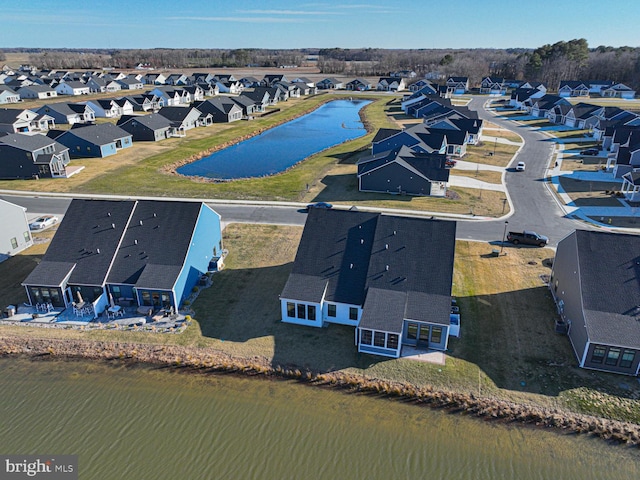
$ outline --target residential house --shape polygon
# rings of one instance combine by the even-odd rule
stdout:
[[[52,98],[57,96],[57,92],[50,87],[46,85],[29,85],[31,86],[20,87],[17,91],[21,99],[43,99]]]
[[[346,89],[354,91],[366,91],[371,89],[371,84],[368,80],[361,78],[357,78],[346,83]]]
[[[2,228],[0,232],[0,262],[11,256],[16,254],[33,245],[33,240],[30,231],[26,213],[26,208],[0,199],[0,218],[2,218]]]
[[[15,103],[20,102],[20,95],[9,87],[0,84],[0,104]]]
[[[252,117],[252,115],[261,111],[262,105],[253,100],[249,97],[242,94],[237,96],[226,97],[228,98],[239,106],[242,110],[242,117],[248,119]]]
[[[267,107],[273,104],[270,89],[261,87],[252,90],[248,90],[244,91],[239,97],[244,97],[248,98],[255,103],[256,106],[254,111],[258,112],[262,112],[266,111]]]
[[[499,95],[505,95],[507,91],[507,87],[504,78],[502,78],[487,76],[482,79],[479,91],[480,94]]]
[[[0,132],[13,133],[26,133],[40,129],[37,120],[39,116],[37,112],[27,109],[0,108]]]
[[[636,202],[640,201],[640,171],[634,171],[630,171],[622,175],[623,184],[621,190],[622,193],[627,201],[632,202]]]
[[[589,90],[589,94],[601,94],[601,91],[608,88],[612,86],[614,82],[607,80],[592,80],[585,83]]]
[[[416,124],[403,130],[389,129],[380,129],[374,137],[372,144],[372,154],[374,155],[388,151],[397,151],[403,146],[410,147],[415,153],[438,153],[452,156],[461,157],[465,155],[468,135],[466,131],[450,129],[440,129],[427,127],[425,124]]]
[[[280,82],[289,82],[284,74],[268,74],[263,76],[263,78],[261,82],[261,86],[266,87],[270,87],[274,86],[275,83]]]
[[[183,74],[170,74],[170,75],[166,77],[164,84],[167,85],[180,86],[184,86],[189,84],[189,80],[187,76]]]
[[[640,364],[640,271],[639,266],[640,236],[596,231],[576,230],[558,243],[549,284],[550,290],[555,300],[561,320],[560,326],[566,330],[578,362],[578,367],[630,375],[638,375]]]
[[[607,171],[612,171],[614,178],[622,178],[626,173],[631,172],[640,167],[640,128],[632,126],[624,126],[615,128],[611,141],[606,167]]]
[[[145,85],[164,85],[166,82],[166,76],[160,73],[148,73],[143,76],[142,80]]]
[[[205,94],[203,88],[195,84],[183,87],[183,90],[189,93],[192,102],[195,102],[204,100]]]
[[[390,72],[388,77],[405,78],[416,78],[417,75],[415,71],[409,70],[399,70],[401,71]]]
[[[173,127],[171,121],[165,117],[157,113],[152,113],[148,115],[124,115],[117,121],[117,126],[131,134],[134,142],[143,141],[159,141],[173,136]]]
[[[132,105],[133,111],[143,111],[145,112],[150,111],[154,112],[165,106],[165,99],[154,94],[144,94],[136,96],[131,96],[123,97]]]
[[[344,87],[341,81],[331,77],[322,80],[316,83],[318,90],[337,89],[343,89]]]
[[[406,89],[406,84],[404,78],[398,77],[381,77],[378,82],[376,88],[379,91],[401,91]]]
[[[356,211],[312,209],[308,215],[291,273],[280,296],[282,322],[314,327],[322,327],[333,323],[354,326],[356,343],[359,352],[398,358],[402,354],[402,347],[409,346],[425,349],[446,350],[450,333],[451,294],[456,228],[455,222],[402,217]]]
[[[219,215],[204,203],[145,200],[133,201],[85,200],[73,199],[42,260],[23,282],[31,304],[49,303],[58,308],[70,307],[73,303],[79,301],[92,305],[96,316],[110,306],[111,297],[115,303],[177,310],[189,295],[201,276],[222,262],[222,239]]]
[[[437,86],[435,86],[429,81],[424,79],[420,79],[408,85],[407,89],[412,92],[420,92],[426,94],[431,94],[436,95],[438,91],[437,90]]]
[[[239,80],[245,89],[253,88],[262,86],[261,81],[256,78],[252,76],[246,76],[248,77],[244,77]]]
[[[469,81],[468,77],[456,76],[451,76],[447,78],[445,85],[448,95],[455,94],[453,95],[466,94],[469,90]]]
[[[446,155],[434,154],[416,153],[406,146],[402,146],[398,151],[389,151],[366,157],[357,162],[358,189],[362,192],[375,192],[399,195],[432,196],[445,196],[449,177],[449,170],[446,166]]]
[[[191,103],[192,99],[190,94],[186,90],[169,86],[160,86],[153,89],[148,93],[163,99],[164,105],[165,107],[174,106],[187,105]]]
[[[104,124],[86,125],[74,125],[70,130],[64,131],[50,131],[48,135],[68,148],[70,156],[74,158],[101,158],[115,154],[122,149],[129,148],[132,146],[132,135],[128,132],[111,123],[102,123]]]
[[[212,83],[218,90],[219,93],[239,94],[243,91],[244,87],[242,83],[238,81],[222,81],[213,79]]]
[[[7,179],[56,178],[67,176],[66,167],[69,162],[68,148],[42,134],[27,135],[17,133],[0,136],[0,178]]]
[[[524,106],[531,115],[540,118],[546,117],[548,112],[552,110],[557,105],[571,105],[565,98],[550,94],[546,94],[538,98],[531,97],[524,102]]]
[[[132,75],[130,75],[122,79],[116,81],[121,87],[122,89],[127,90],[139,90],[144,88],[144,84],[142,80],[139,79]]]
[[[98,99],[89,101],[83,103],[89,106],[94,113],[95,118],[113,118],[118,117],[122,115],[122,110],[118,104],[116,103],[114,99]]]
[[[105,78],[97,76],[90,76],[85,84],[89,87],[91,93],[113,93],[121,90],[121,85],[117,81],[111,80],[106,80]]]
[[[243,109],[229,97],[216,97],[196,104],[195,105],[198,110],[204,114],[211,114],[214,123],[223,123],[241,120],[243,115]]]
[[[634,99],[636,91],[621,83],[616,83],[601,90],[600,93],[603,97],[610,97],[626,99]]]
[[[511,94],[510,98],[509,105],[520,110],[525,110],[525,103],[527,100],[539,98],[546,94],[546,90],[541,90],[534,88],[519,88],[514,90]]]
[[[51,116],[57,124],[69,124],[69,125],[90,123],[95,121],[95,112],[89,105],[78,103],[67,103],[62,102],[58,103],[47,104],[39,108],[36,112],[43,115],[45,114]]]
[[[558,95],[561,97],[585,97],[589,96],[589,88],[584,82],[578,81],[561,81],[558,90]]]
[[[209,97],[217,96],[219,93],[219,89],[217,85],[213,85],[209,83],[197,83],[196,85],[202,89],[204,96]]]
[[[78,81],[65,81],[56,85],[54,88],[58,95],[71,95],[76,96],[81,95],[85,95],[90,93],[90,87],[82,82]]]
[[[315,82],[306,77],[298,77],[294,79],[293,78],[292,83],[303,83],[305,84],[312,89],[316,87],[316,86]]]
[[[213,74],[205,72],[195,72],[191,75],[192,83],[193,84],[197,84],[204,83],[209,84],[215,77]]]
[[[318,94],[317,93],[317,88],[315,85],[309,86],[308,83],[304,82],[299,82],[295,81],[291,83],[291,84],[295,86],[299,91],[301,96],[305,96]]]
[[[183,133],[198,126],[199,126],[199,119],[203,112],[195,107],[170,106],[161,108],[157,113],[170,121],[172,126],[176,132],[181,132]]]

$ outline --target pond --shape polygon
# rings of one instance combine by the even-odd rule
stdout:
[[[197,161],[178,168],[177,173],[188,176],[196,176],[220,179],[234,179],[267,176],[282,172],[312,155],[342,143],[366,135],[366,130],[359,117],[359,111],[371,101],[346,99],[328,102],[312,112],[266,131],[254,137],[214,153]]]

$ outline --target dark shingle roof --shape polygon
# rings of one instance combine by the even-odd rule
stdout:
[[[576,230],[575,235],[577,247],[583,305],[586,325],[590,342],[622,346],[640,349],[640,236],[602,232]]]
[[[308,217],[291,274],[280,297],[319,302],[323,292],[326,301],[355,305],[365,305],[363,312],[363,324],[379,330],[399,331],[403,317],[408,315],[415,320],[448,325],[455,244],[456,222],[401,217],[354,211],[312,209]],[[377,292],[392,292],[384,294],[396,311],[402,295],[406,298],[405,307],[400,318],[381,315],[377,308],[384,308],[384,302],[376,299]]]
[[[131,134],[111,123],[104,123],[102,124],[95,124],[89,125],[77,124],[72,127],[73,128],[62,134],[75,136],[84,140],[98,145],[102,145],[114,142],[119,139],[127,137],[131,137]]]
[[[128,226],[108,278],[109,283],[129,284],[149,288],[172,289],[184,262],[201,208],[200,202],[139,201]]]
[[[136,122],[152,130],[158,130],[171,127],[171,121],[165,117],[156,113],[153,113],[148,115],[124,115],[118,120],[117,125],[121,126],[125,124],[131,124],[132,122]]]
[[[0,137],[0,143],[12,146],[23,150],[32,152],[56,143],[53,139],[41,134],[28,135],[15,133]]]
[[[70,273],[75,267],[75,262],[63,262],[43,260],[38,265],[24,281],[23,285],[55,287],[60,286]]]
[[[44,276],[40,266],[46,262],[62,262],[68,264],[77,264],[69,280],[69,284],[92,285],[98,286],[103,285],[117,247],[135,205],[133,201],[80,200],[74,199],[69,206],[64,218],[50,244],[41,264],[37,266],[27,280],[31,282]]]

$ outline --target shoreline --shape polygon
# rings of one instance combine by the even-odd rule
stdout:
[[[560,433],[589,434],[605,440],[636,447],[640,446],[640,425],[570,412],[555,408],[546,408],[455,391],[437,390],[431,387],[417,387],[409,383],[393,382],[359,375],[336,372],[325,373],[302,369],[293,365],[272,365],[267,359],[258,357],[238,358],[210,348],[199,348],[170,345],[156,345],[85,340],[37,339],[15,336],[1,336],[0,341],[0,356],[6,357],[25,356],[31,358],[48,356],[61,359],[116,360],[167,367],[184,368],[203,374],[231,373],[248,376],[257,376],[295,380],[313,386],[333,388],[354,394],[360,393],[378,395],[397,401],[408,401],[453,413],[472,415],[481,419],[556,429]]]

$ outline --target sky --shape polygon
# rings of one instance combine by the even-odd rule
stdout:
[[[235,1],[202,0],[28,0],[8,2],[3,8],[0,48],[18,47],[37,48],[234,48],[389,48],[532,48],[578,38],[586,38],[590,47],[606,46],[640,46],[640,0],[538,0],[534,3],[496,0],[418,0],[413,2],[390,0],[322,1],[245,0]]]

